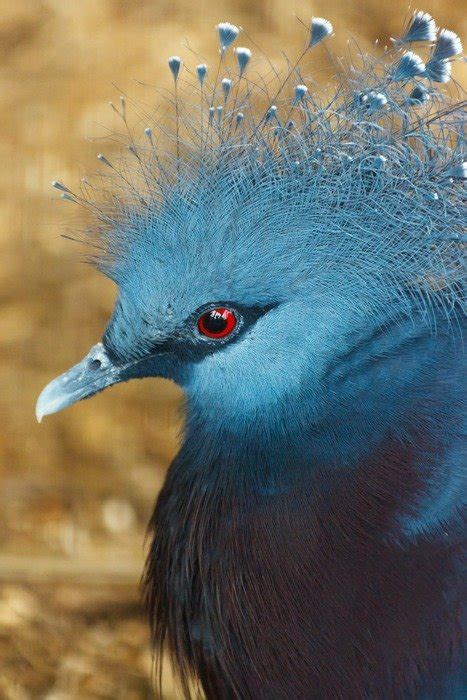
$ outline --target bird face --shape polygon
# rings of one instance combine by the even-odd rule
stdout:
[[[339,250],[340,264],[316,242],[316,224],[304,221],[303,213],[294,220],[295,204],[286,220],[278,209],[270,206],[270,185],[265,196],[255,187],[255,220],[243,200],[230,202],[218,192],[212,192],[210,202],[205,197],[189,211],[183,211],[183,202],[178,201],[168,210],[138,221],[136,234],[126,235],[127,247],[121,250],[111,275],[119,287],[115,308],[101,342],[94,346],[82,361],[46,386],[37,403],[38,419],[91,396],[109,386],[135,378],[166,377],[183,387],[190,406],[203,416],[214,431],[217,427],[243,433],[256,427],[274,434],[286,427],[299,433],[301,424],[315,424],[336,411],[334,403],[343,400],[342,391],[330,390],[323,379],[337,357],[361,342],[361,334],[369,333],[369,276],[363,277],[353,255],[354,279],[350,267],[345,268],[346,256]],[[218,202],[222,200],[224,208],[219,211]]]
[[[257,443],[256,430],[272,437],[283,435],[286,429],[299,434],[305,421],[308,429],[333,411],[323,377],[337,354],[351,345],[350,335],[368,321],[352,297],[346,298],[334,284],[334,290],[324,290],[324,281],[315,276],[314,283],[305,289],[294,284],[295,269],[291,265],[288,279],[280,274],[281,257],[268,260],[269,275],[262,262],[266,255],[241,256],[238,246],[222,248],[224,254],[215,265],[211,246],[197,244],[190,252],[188,240],[179,251],[159,248],[150,254],[139,238],[118,274],[119,295],[111,318],[102,339],[81,362],[48,385],[39,398],[37,409],[38,417],[60,410],[109,386],[135,378],[164,377],[175,381],[184,389],[189,409],[201,416],[213,435],[249,433]]]
[[[161,220],[141,225],[130,247],[121,254],[112,275],[118,285],[118,298],[111,318],[102,339],[81,362],[46,386],[39,399],[37,410],[38,418],[62,409],[111,385],[134,378],[163,376],[183,386],[190,403],[209,413],[212,425],[220,416],[232,426],[236,421],[263,422],[266,406],[268,417],[275,415],[273,408],[283,406],[288,396],[294,396],[310,383],[310,373],[317,373],[331,353],[330,328],[337,334],[345,332],[343,325],[352,326],[349,314],[330,307],[337,304],[339,294],[318,295],[318,279],[305,291],[297,280],[312,279],[290,258],[290,245],[276,248],[258,226],[257,244],[251,230],[242,237],[245,226],[240,225],[232,236],[229,221],[199,215],[197,230],[183,237],[183,231],[173,232],[177,222],[174,212],[166,227],[155,230]]]
[[[42,393],[37,404],[37,417],[53,413],[120,381],[151,376],[167,377],[182,385],[190,402],[210,413],[212,421],[222,415],[231,424],[236,420],[263,421],[265,405],[269,416],[275,415],[271,407],[284,405],[286,398],[302,391],[305,384],[317,387],[319,370],[332,358],[333,344],[353,326],[356,304],[349,274],[345,274],[345,295],[342,290],[343,264],[335,265],[332,255],[325,252],[316,231],[316,213],[303,199],[303,183],[277,183],[274,177],[257,182],[238,171],[214,186],[211,178],[202,186],[165,202],[162,209],[139,212],[124,232],[116,232],[115,238],[126,242],[118,251],[110,275],[118,287],[118,300],[101,343],[96,344],[79,364],[49,384]],[[307,391],[307,401],[314,392]]]
[[[276,246],[273,237],[265,235],[268,215],[264,205],[254,207],[257,219],[253,220],[245,201],[229,201],[223,190],[217,192],[209,183],[194,204],[187,205],[188,196],[166,204],[164,210],[147,214],[135,223],[135,232],[124,231],[126,246],[120,250],[110,275],[118,285],[118,297],[112,317],[102,339],[79,364],[49,384],[42,393],[37,404],[38,417],[60,410],[113,384],[135,378],[162,376],[179,383],[190,398],[206,406],[217,416],[222,405],[224,415],[235,414],[241,404],[241,414],[257,410],[272,396],[279,398],[293,383],[290,368],[301,355],[301,348],[309,332],[306,315],[296,279],[301,276],[303,263],[293,263],[291,245]],[[302,336],[300,344],[296,342],[297,334]]]
[[[203,394],[213,410],[226,402],[228,396],[255,395],[261,385],[265,364],[272,360],[279,370],[281,325],[289,325],[291,311],[282,310],[283,303],[277,297],[277,289],[269,289],[258,280],[251,279],[245,291],[245,277],[236,278],[234,271],[225,276],[225,268],[232,265],[224,260],[213,267],[210,250],[188,250],[188,245],[176,254],[158,249],[156,265],[152,256],[143,257],[143,251],[138,247],[120,271],[118,300],[101,342],[93,347],[82,361],[49,384],[42,393],[37,404],[38,418],[71,405],[77,401],[89,397],[111,385],[134,378],[163,376],[178,383],[189,393],[196,393],[200,400]]]

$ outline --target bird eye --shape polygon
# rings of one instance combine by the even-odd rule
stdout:
[[[237,320],[233,312],[226,308],[221,307],[219,308],[215,308],[204,313],[198,320],[198,329],[201,334],[211,338],[223,338],[230,334],[237,324]]]

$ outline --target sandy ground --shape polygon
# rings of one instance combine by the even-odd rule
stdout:
[[[43,384],[79,359],[100,336],[112,307],[114,287],[81,262],[78,248],[60,235],[81,230],[86,223],[81,213],[57,199],[49,184],[53,178],[74,185],[84,173],[97,170],[96,155],[103,146],[91,138],[116,127],[108,103],[123,91],[155,106],[160,99],[154,89],[137,86],[134,78],[151,85],[170,86],[166,58],[176,52],[193,65],[198,62],[182,43],[186,36],[192,48],[213,61],[216,51],[215,22],[227,20],[240,24],[279,63],[282,51],[292,56],[303,40],[303,29],[293,16],[294,10],[307,22],[311,14],[328,16],[336,28],[333,50],[344,56],[348,37],[352,34],[363,49],[377,36],[383,43],[398,32],[408,9],[405,2],[384,3],[379,0],[327,1],[245,0],[0,0],[0,428],[0,697],[10,700],[80,698],[152,698],[151,657],[138,592],[145,528],[166,469],[177,448],[177,435],[181,426],[181,393],[166,381],[146,381],[118,387],[37,425],[34,419],[34,402]],[[422,5],[443,25],[463,33],[461,1],[428,1]],[[329,71],[321,69],[327,54],[317,51],[312,74],[326,77]],[[168,671],[163,683],[165,698],[178,698]]]

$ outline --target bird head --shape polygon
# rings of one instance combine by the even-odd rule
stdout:
[[[453,308],[458,291],[460,196],[465,169],[461,159],[455,116],[440,104],[442,99],[421,58],[400,48],[411,42],[410,25],[403,40],[386,56],[384,68],[378,60],[341,80],[331,95],[319,100],[290,72],[264,110],[246,73],[252,52],[237,49],[236,97],[230,78],[206,88],[206,65],[197,66],[200,113],[193,117],[191,103],[184,105],[177,90],[182,63],[176,56],[169,60],[175,91],[175,152],[168,152],[156,143],[157,124],[145,129],[145,143],[129,146],[132,165],[124,167],[98,156],[116,183],[111,208],[97,208],[105,254],[97,265],[118,284],[118,300],[102,339],[79,364],[49,384],[38,399],[37,417],[58,411],[111,385],[134,378],[165,376],[182,385],[190,409],[206,417],[210,426],[273,435],[290,428],[298,434],[304,424],[320,427],[340,412],[343,426],[364,405],[367,416],[389,414],[402,393],[411,362],[397,369],[386,362],[379,329],[393,327],[392,345],[413,333],[414,318],[429,324],[433,310]],[[332,33],[331,24],[312,20],[310,50]],[[219,28],[221,70],[238,30],[232,25],[228,36]],[[88,203],[59,182],[63,198]],[[441,59],[435,43],[430,62],[446,62],[446,47]],[[434,32],[429,15],[424,25],[416,31]],[[277,109],[276,100],[284,93],[289,94]],[[355,364],[367,360],[366,372]],[[121,118],[127,119],[123,101]]]

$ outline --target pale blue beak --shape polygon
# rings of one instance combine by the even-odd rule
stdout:
[[[66,372],[50,382],[42,391],[37,401],[36,408],[36,416],[39,423],[44,416],[57,412],[83,399],[91,396],[111,385],[123,380],[122,374],[128,365],[115,365],[109,357],[102,343],[94,345],[85,358]]]

